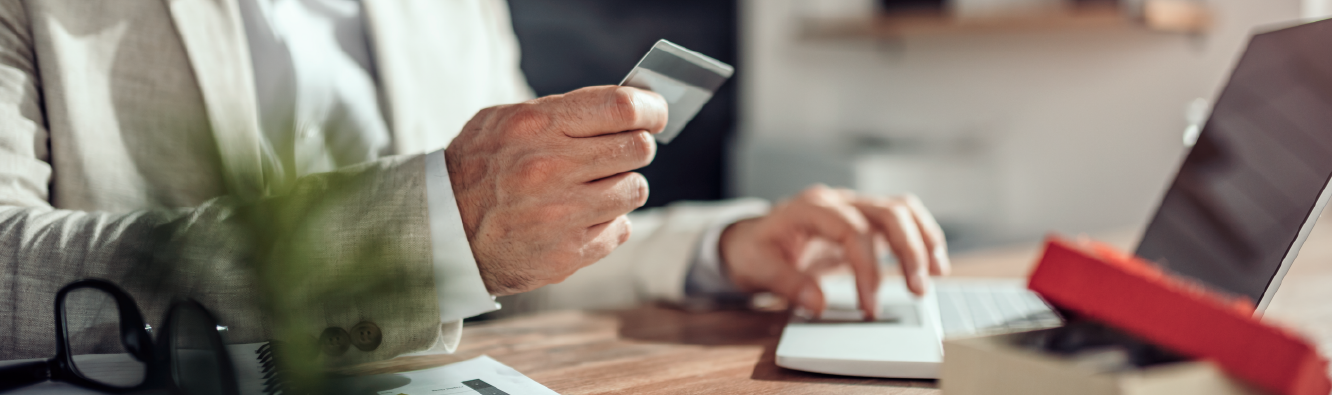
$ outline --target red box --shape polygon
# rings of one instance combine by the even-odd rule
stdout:
[[[1098,243],[1074,243],[1051,236],[1047,241],[1045,252],[1030,278],[1029,287],[1053,304],[1115,327],[1188,357],[1213,361],[1229,374],[1271,392],[1294,395],[1325,395],[1332,391],[1332,385],[1327,376],[1328,363],[1309,342],[1292,332],[1261,322],[1253,316],[1254,308],[1246,299],[1235,299],[1207,289],[1202,284],[1167,273],[1153,264]]]

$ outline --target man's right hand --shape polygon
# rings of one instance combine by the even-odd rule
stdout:
[[[658,93],[627,87],[597,86],[511,105],[502,105],[481,110],[466,125],[445,151],[449,175],[469,242],[488,291],[496,295],[520,293],[563,280],[579,269],[600,260],[628,239],[632,228],[626,214],[646,203],[649,184],[641,174],[631,172],[652,162],[656,148],[652,135],[660,132],[667,122],[667,104]]]

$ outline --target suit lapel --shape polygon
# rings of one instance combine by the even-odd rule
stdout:
[[[517,51],[503,0],[472,1],[454,0],[364,0],[363,4],[378,74],[385,115],[393,135],[394,154],[416,154],[444,148],[476,112],[488,106],[522,100],[528,91],[517,69]]]
[[[232,194],[249,201],[264,196],[270,186],[265,183],[273,176],[264,172],[272,167],[264,166],[250,56],[238,7],[234,0],[162,0],[167,3],[176,27],[182,39],[202,94],[214,136],[220,151],[227,183]]]

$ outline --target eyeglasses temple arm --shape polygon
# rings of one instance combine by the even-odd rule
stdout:
[[[0,367],[0,392],[4,392],[44,381],[50,377],[49,361],[45,360],[34,361],[2,367]]]

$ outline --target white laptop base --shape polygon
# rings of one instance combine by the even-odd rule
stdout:
[[[937,378],[943,360],[942,338],[947,337],[1011,332],[1057,326],[1061,321],[1038,296],[1025,289],[1024,280],[951,278],[936,280],[927,295],[918,298],[910,294],[901,279],[890,279],[882,284],[879,294],[880,318],[874,322],[859,322],[854,281],[850,275],[827,276],[820,282],[829,307],[820,321],[795,317],[786,326],[776,351],[776,365],[786,368],[819,373],[855,376],[928,379]]]

